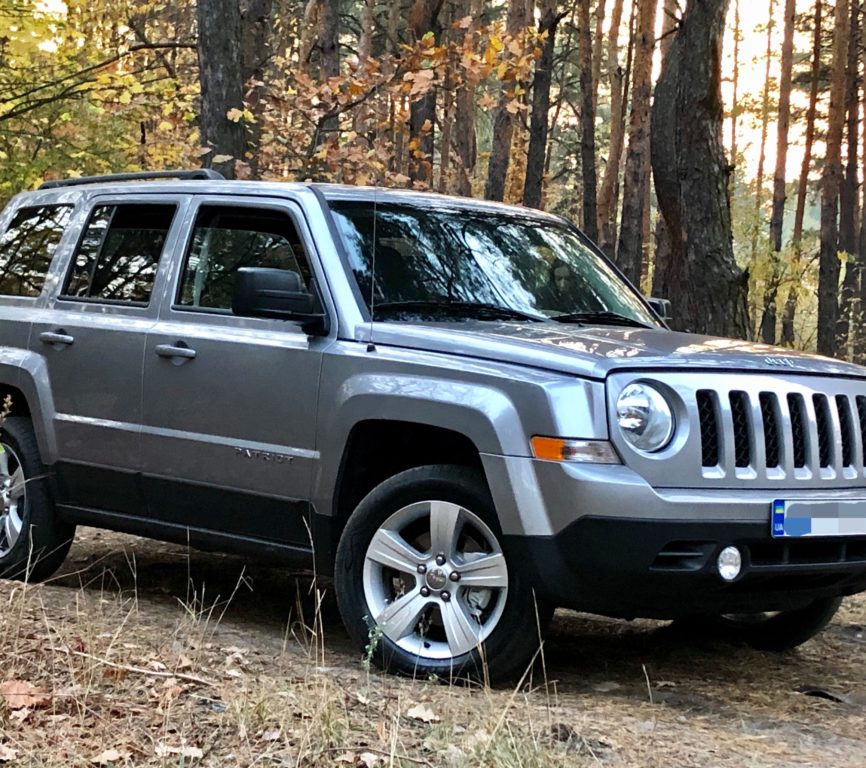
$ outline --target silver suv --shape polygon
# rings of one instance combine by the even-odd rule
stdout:
[[[560,218],[527,209],[412,192],[298,184],[227,182],[210,172],[175,172],[53,182],[15,198],[0,217],[0,393],[11,398],[0,451],[0,575],[44,580],[63,562],[78,523],[237,553],[332,575],[339,607],[351,638],[385,668],[409,674],[510,676],[526,668],[555,605],[620,617],[655,617],[720,629],[758,647],[783,650],[804,642],[828,623],[843,596],[866,590],[866,381],[862,367],[745,342],[671,332],[657,313],[574,227]]]

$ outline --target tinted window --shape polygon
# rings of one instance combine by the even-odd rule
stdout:
[[[60,241],[71,214],[72,206],[46,206],[37,208],[25,208],[18,211],[0,240],[0,294],[34,297],[40,294],[55,250]]]
[[[294,224],[287,214],[263,209],[252,209],[205,206],[199,212],[186,261],[180,290],[179,303],[183,306],[230,310],[236,271],[242,267],[267,267],[294,271],[300,274],[305,285],[309,285],[310,276],[307,259]]]
[[[131,204],[100,206],[94,208],[78,249],[64,293],[68,296],[113,301],[123,301],[146,304],[150,298],[157,268],[176,209],[174,205]]]
[[[371,295],[375,298],[376,314],[384,318],[415,320],[428,315],[416,305],[486,304],[553,319],[575,313],[616,313],[649,325],[657,324],[638,296],[572,228],[552,220],[483,210],[386,204],[380,203],[375,208],[370,203],[333,201],[331,205],[360,290],[369,307]]]

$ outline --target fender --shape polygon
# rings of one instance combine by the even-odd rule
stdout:
[[[57,458],[57,448],[56,437],[53,425],[56,413],[52,396],[47,367],[44,357],[28,350],[0,346],[0,388],[5,385],[15,388],[21,392],[26,400],[43,463],[47,466],[53,465]]]

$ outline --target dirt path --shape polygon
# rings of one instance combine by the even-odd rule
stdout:
[[[319,612],[309,586],[271,568],[245,566],[236,559],[83,528],[60,577],[43,586],[0,585],[5,610],[0,623],[1,678],[30,683],[38,692],[25,708],[0,710],[0,760],[23,765],[368,765],[497,766],[601,765],[622,766],[866,766],[866,598],[851,598],[828,631],[796,652],[778,656],[678,636],[660,623],[600,621],[569,612],[558,612],[545,651],[546,673],[518,690],[456,687],[397,679],[364,669],[360,655],[349,645],[332,601],[326,597]],[[806,689],[823,689],[841,702],[804,694]]]

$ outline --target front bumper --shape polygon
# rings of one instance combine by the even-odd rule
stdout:
[[[852,594],[866,590],[866,537],[800,538],[774,539],[771,535],[770,511],[773,498],[864,498],[866,488],[799,492],[731,489],[657,490],[626,467],[546,462],[521,458],[487,456],[484,462],[510,556],[525,567],[538,594],[558,605],[616,617],[674,618],[695,613],[735,613],[796,609],[818,598]],[[730,544],[739,547],[743,555],[743,571],[733,583],[723,582],[715,567],[719,552]]]

